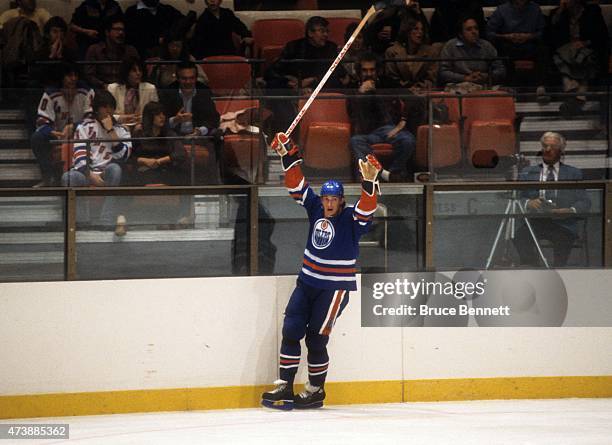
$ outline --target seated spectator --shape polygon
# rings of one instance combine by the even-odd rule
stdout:
[[[205,0],[207,7],[197,20],[194,35],[191,41],[192,53],[199,59],[211,56],[224,55],[234,55],[237,53],[232,36],[232,34],[238,35],[241,39],[241,44],[245,46],[250,46],[253,42],[252,35],[246,26],[234,13],[231,9],[220,7],[222,0]]]
[[[418,1],[412,1],[406,0],[406,4],[402,6],[388,6],[378,13],[368,25],[366,29],[366,40],[372,51],[382,56],[388,48],[396,41],[401,28],[404,27],[408,20],[417,20],[421,22],[424,29],[425,35],[429,36],[429,24],[426,17],[423,12]]]
[[[65,40],[67,29],[67,25],[64,19],[58,16],[54,16],[44,25],[43,44],[35,56],[35,61],[31,66],[31,75],[38,85],[49,86],[53,81],[53,76],[49,76],[50,64],[40,62],[49,62],[72,61],[77,60],[78,55],[73,49],[66,46]]]
[[[430,37],[432,42],[438,42],[445,43],[456,36],[457,24],[463,17],[471,17],[475,19],[478,25],[479,29],[485,30],[485,21],[482,0],[436,0],[434,13],[431,18]]]
[[[194,62],[196,60],[190,53],[182,35],[171,30],[164,38],[164,43],[159,47],[154,55],[147,61],[164,61],[162,60],[182,61],[186,60]],[[177,80],[176,71],[176,62],[169,64],[155,64],[149,65],[150,74],[149,79],[159,88],[166,88]],[[198,73],[197,81],[208,86],[208,79],[200,64],[196,64],[196,68]]]
[[[40,32],[42,33],[46,22],[51,18],[51,14],[46,9],[37,7],[37,0],[16,0],[17,7],[8,10],[0,15],[0,28],[3,28],[4,24],[10,20],[19,17],[24,17],[36,23]]]
[[[91,102],[94,95],[93,91],[78,83],[79,75],[77,66],[69,63],[64,63],[59,66],[58,87],[47,89],[43,94],[38,107],[37,128],[31,139],[31,147],[41,169],[42,182],[36,186],[50,186],[57,185],[58,171],[52,160],[52,154],[53,148],[51,143],[53,139],[59,140],[72,138],[75,125],[91,113]]]
[[[385,95],[385,89],[390,86],[389,82],[378,74],[379,70],[376,55],[372,53],[366,53],[359,59],[360,84],[355,97],[350,98],[347,103],[347,109],[355,135],[351,137],[350,146],[355,155],[359,159],[363,159],[372,152],[372,144],[389,143],[393,146],[394,157],[389,170],[383,169],[380,177],[385,181],[400,181],[405,179],[407,175],[407,163],[414,153],[415,147],[415,138],[406,128],[406,117],[401,114],[401,102],[394,97],[395,90],[387,91],[387,97],[380,97]]]
[[[188,185],[187,161],[183,142],[178,140],[157,139],[153,141],[138,141],[134,143],[134,150],[131,158],[136,168],[132,183],[142,185],[149,183],[160,183],[168,185]],[[149,102],[144,108],[141,128],[135,132],[134,137],[161,138],[178,136],[168,125],[168,120],[163,107],[159,102]]]
[[[160,3],[159,0],[139,0],[138,3],[131,6],[125,11],[125,19],[129,26],[127,30],[127,42],[135,47],[143,59],[149,56],[150,51],[160,45],[162,36],[166,31],[171,29],[179,23],[185,17],[177,9],[170,5]]]
[[[511,58],[506,65],[509,80],[514,78],[514,60],[531,60],[535,62],[535,78],[538,100],[545,103],[550,99],[546,94],[545,86],[546,82],[546,72],[550,58],[548,48],[544,43],[545,19],[538,4],[530,0],[510,0],[498,6],[487,22],[487,35],[489,39],[496,47],[500,55]]]
[[[441,61],[438,77],[441,84],[470,82],[481,85],[492,85],[500,83],[505,78],[505,67],[501,60],[452,60],[465,58],[482,59],[491,59],[498,56],[496,49],[490,42],[479,38],[479,28],[476,19],[467,17],[461,20],[459,24],[459,32],[457,37],[448,41],[443,48],[440,57],[447,60]]]
[[[329,23],[325,18],[318,16],[313,16],[306,23],[305,37],[287,43],[284,48],[279,58],[266,72],[265,78],[270,95],[302,92],[302,95],[310,94],[328,70],[332,60],[337,56],[338,49],[335,43],[329,41]],[[289,126],[295,115],[296,104],[287,100],[271,100],[268,105],[273,113],[273,130],[284,131]],[[331,89],[341,87],[340,79],[345,77],[343,67],[339,66],[334,72],[326,84],[326,88]],[[306,62],[289,62],[295,59],[306,59]]]
[[[210,88],[197,82],[197,70],[194,62],[183,62],[177,66],[178,81],[162,92],[162,103],[169,117],[169,126],[181,136],[198,136],[215,135],[219,126],[220,118],[213,101]],[[208,148],[211,169],[205,173],[205,181],[211,183],[218,183],[220,179],[218,160],[220,154],[217,149],[218,145],[211,149],[212,144],[207,141],[204,145]]]
[[[566,265],[574,242],[577,237],[577,220],[574,214],[588,211],[591,204],[584,189],[578,189],[549,190],[530,190],[522,194],[527,200],[526,207],[528,212],[548,215],[548,217],[528,218],[537,239],[545,239],[551,241],[553,245],[554,267],[562,267]],[[548,182],[553,181],[577,181],[582,180],[582,172],[578,169],[560,162],[566,146],[566,140],[561,134],[553,132],[545,132],[540,140],[542,147],[542,163],[534,166],[527,167],[519,176],[519,180]],[[516,247],[523,265],[538,266],[538,260],[535,243],[527,227],[523,225],[517,232],[515,240]]]
[[[425,30],[421,21],[409,20],[398,36],[397,40],[385,53],[385,73],[397,86],[406,88],[415,93],[431,90],[436,84],[438,66],[435,61],[404,61],[412,56],[418,58],[438,58],[439,49],[426,44]],[[389,59],[400,59],[396,62],[389,61]]]
[[[74,10],[70,25],[71,30],[76,34],[76,41],[78,48],[80,58],[84,58],[89,46],[104,40],[104,24],[109,20],[117,18],[123,18],[123,12],[116,0],[85,0]]]
[[[338,50],[337,45],[329,40],[329,23],[325,18],[318,16],[313,16],[306,23],[306,37],[286,43],[278,60],[271,66],[266,74],[266,80],[269,86],[275,88],[290,88],[296,90],[300,88],[307,90],[303,93],[308,95],[327,71],[333,59],[337,56]],[[339,86],[339,74],[334,74],[328,82],[330,86]],[[295,59],[309,59],[314,61],[297,63],[286,62]]]
[[[72,163],[72,169],[62,175],[62,185],[72,187],[96,186],[101,187],[112,187],[121,185],[122,169],[119,163],[124,163],[129,158],[131,151],[131,142],[126,142],[121,140],[130,138],[129,132],[112,118],[117,104],[112,96],[108,91],[98,90],[95,95],[92,104],[94,115],[90,118],[85,119],[76,129]],[[116,217],[115,235],[122,236],[126,234],[127,227],[126,219],[122,214],[117,215],[117,200],[115,196],[106,197],[100,215],[100,222],[104,225],[110,225]],[[87,143],[78,141],[95,138],[112,140],[112,142],[91,142],[88,150]]]
[[[139,58],[138,53],[134,47],[125,44],[125,21],[121,18],[111,18],[106,23],[105,29],[106,41],[91,45],[87,51],[86,61],[97,62],[85,66],[86,79],[93,88],[100,89],[106,89],[109,84],[120,81],[121,63],[108,63],[104,64],[98,62],[115,62],[130,58],[130,59]]]
[[[144,64],[138,59],[128,59],[123,62],[121,70],[121,78],[120,82],[109,84],[108,89],[115,99],[117,104],[114,117],[118,123],[129,128],[140,124],[144,107],[150,102],[154,101],[158,102],[158,94],[155,85],[147,82],[143,82]]]
[[[608,60],[610,51],[609,34],[599,5],[589,3],[584,0],[561,0],[559,7],[551,11],[549,18],[550,22],[549,37],[554,53],[553,59],[562,77],[564,92],[572,92],[585,93],[588,88],[588,84],[608,72]],[[586,101],[585,95],[566,100],[560,107],[560,112],[566,116],[570,116],[580,111]]]

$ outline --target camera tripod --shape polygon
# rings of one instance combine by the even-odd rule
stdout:
[[[489,269],[496,251],[503,232],[505,228],[504,241],[507,242],[515,237],[516,226],[517,210],[527,227],[531,238],[544,265],[548,269],[550,267],[544,255],[531,224],[528,219],[526,209],[517,196],[516,189],[512,194],[507,203],[502,220],[499,225],[496,236],[489,254],[485,267],[485,269]]]

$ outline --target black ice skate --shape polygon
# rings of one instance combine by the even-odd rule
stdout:
[[[322,387],[312,386],[308,381],[305,385],[304,391],[295,396],[294,400],[296,409],[310,409],[321,408],[323,405],[323,401],[325,398],[325,392]]]
[[[277,387],[271,391],[262,393],[262,406],[269,408],[281,410],[292,410],[294,407],[294,395],[292,387],[289,387],[287,381],[281,380],[276,380],[274,383]]]

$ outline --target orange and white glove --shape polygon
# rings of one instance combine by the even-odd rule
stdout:
[[[281,157],[282,166],[284,171],[287,171],[291,168],[304,162],[300,156],[298,147],[293,142],[290,138],[283,133],[277,133],[274,138],[271,144],[271,148],[275,150]]]
[[[359,168],[362,178],[362,188],[369,196],[373,196],[376,193],[381,194],[379,183],[379,174],[382,170],[382,166],[375,156],[372,154],[368,154],[365,161],[359,158]]]

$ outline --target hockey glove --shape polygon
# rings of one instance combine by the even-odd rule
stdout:
[[[376,192],[381,195],[378,177],[382,167],[380,163],[373,154],[366,155],[366,161],[359,159],[359,168],[362,178],[362,186],[364,190],[369,196],[373,196]]]
[[[303,161],[299,154],[299,148],[292,141],[292,140],[283,133],[277,133],[272,142],[271,146],[281,157],[282,166],[284,171],[287,171],[291,168],[302,163]]]

